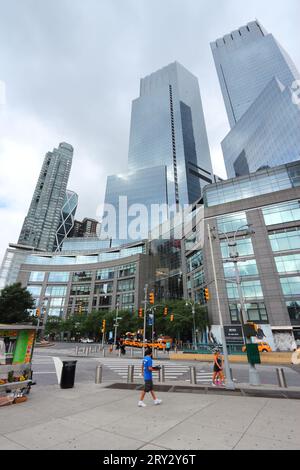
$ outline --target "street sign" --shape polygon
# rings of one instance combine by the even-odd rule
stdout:
[[[227,343],[236,344],[242,344],[243,342],[243,335],[242,326],[238,326],[240,325],[236,326],[224,326],[224,329],[226,341]]]

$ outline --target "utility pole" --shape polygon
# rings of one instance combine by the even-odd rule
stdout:
[[[210,224],[207,225],[209,240],[212,263],[213,273],[216,291],[216,296],[219,316],[219,320],[221,329],[221,336],[223,348],[224,360],[225,367],[226,383],[225,387],[228,389],[235,390],[235,385],[231,377],[231,374],[229,362],[228,353],[225,335],[224,328],[223,320],[221,310],[219,294],[218,283],[217,279],[215,262],[213,250],[211,231]]]
[[[233,262],[234,266],[236,281],[238,291],[240,306],[241,304],[241,312],[242,328],[248,321],[248,316],[246,311],[243,293],[241,285],[241,281],[240,274],[238,269],[239,255],[237,251],[234,251],[237,245],[235,238],[234,237],[234,242],[229,242],[228,245],[229,249],[230,261]],[[249,363],[249,385],[261,385],[261,383],[258,371],[254,364]],[[246,337],[246,344],[253,344],[250,338]]]

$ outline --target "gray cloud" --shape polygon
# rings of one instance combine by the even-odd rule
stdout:
[[[74,161],[69,186],[80,194],[79,216],[94,216],[97,205],[102,202],[107,175],[126,171],[130,120],[131,101],[138,96],[140,78],[175,60],[179,61],[199,78],[215,172],[224,177],[224,168],[221,156],[220,142],[228,131],[228,124],[209,46],[209,42],[257,17],[288,51],[299,67],[300,53],[298,49],[298,19],[300,15],[299,0],[277,1],[270,0],[245,2],[238,0],[215,0],[209,1],[187,0],[20,0],[0,1],[0,80],[5,80],[10,121],[2,127],[0,138],[17,142],[20,149],[31,141],[31,146],[40,157],[34,160],[35,168],[23,169],[22,205],[18,207],[18,213],[25,217],[43,155],[64,139],[75,147]],[[3,251],[8,242],[17,240],[19,230],[15,224],[0,247]],[[14,121],[23,121],[27,132],[25,136],[21,125],[16,127]],[[15,165],[23,158],[21,153],[15,156]],[[0,151],[0,162],[6,158],[4,150]]]

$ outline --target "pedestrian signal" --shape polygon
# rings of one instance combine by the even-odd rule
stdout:
[[[139,318],[143,318],[143,309],[141,308],[139,308],[138,313]]]

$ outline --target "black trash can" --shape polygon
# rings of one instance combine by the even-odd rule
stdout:
[[[74,384],[75,377],[75,373],[76,365],[77,361],[63,361],[63,365],[61,377],[60,387],[63,389],[73,388]]]

